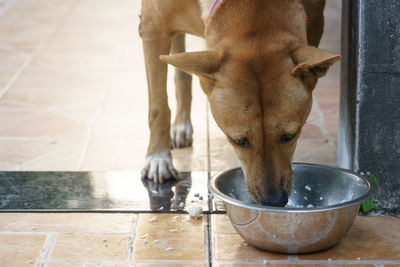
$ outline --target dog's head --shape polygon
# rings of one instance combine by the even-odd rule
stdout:
[[[312,104],[312,93],[318,79],[326,74],[329,67],[341,57],[307,45],[298,45],[290,50],[286,48],[268,53],[247,49],[240,51],[239,55],[226,50],[185,53],[166,56],[161,56],[162,60],[182,70],[199,76],[202,87],[208,98],[213,116],[218,125],[225,134],[233,146],[241,162],[244,173],[248,190],[253,199],[258,203],[273,205],[285,205],[293,182],[293,175],[291,166],[297,140],[309,114]]]

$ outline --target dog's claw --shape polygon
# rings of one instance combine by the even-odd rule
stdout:
[[[165,151],[160,153],[150,155],[146,157],[146,162],[143,168],[141,173],[142,179],[147,178],[152,179],[154,183],[162,183],[166,180],[172,178],[180,179],[178,173],[175,169],[172,164],[172,159],[170,151]]]
[[[174,148],[179,148],[188,147],[192,145],[193,139],[192,140],[193,130],[192,125],[190,121],[183,123],[174,123],[171,127],[171,147]]]

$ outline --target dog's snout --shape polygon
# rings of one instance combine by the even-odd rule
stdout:
[[[285,191],[283,191],[278,194],[277,195],[268,197],[260,198],[259,199],[260,204],[267,206],[284,207],[288,202],[288,193]]]

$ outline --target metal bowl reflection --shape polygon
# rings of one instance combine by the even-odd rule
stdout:
[[[362,202],[368,199],[375,189],[375,185],[366,178],[347,170],[322,165],[299,163],[293,163],[294,186],[289,198],[289,203],[285,208],[265,206],[254,203],[247,191],[243,173],[240,168],[223,171],[212,178],[209,184],[210,191],[219,199],[223,201],[228,215],[233,226],[246,242],[256,247],[270,251],[284,253],[309,253],[329,248],[336,244],[340,239],[344,237],[352,225]]]

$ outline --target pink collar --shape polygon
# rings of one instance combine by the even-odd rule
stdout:
[[[216,0],[211,10],[209,16],[209,20],[212,16],[219,8],[224,1],[225,0]]]

